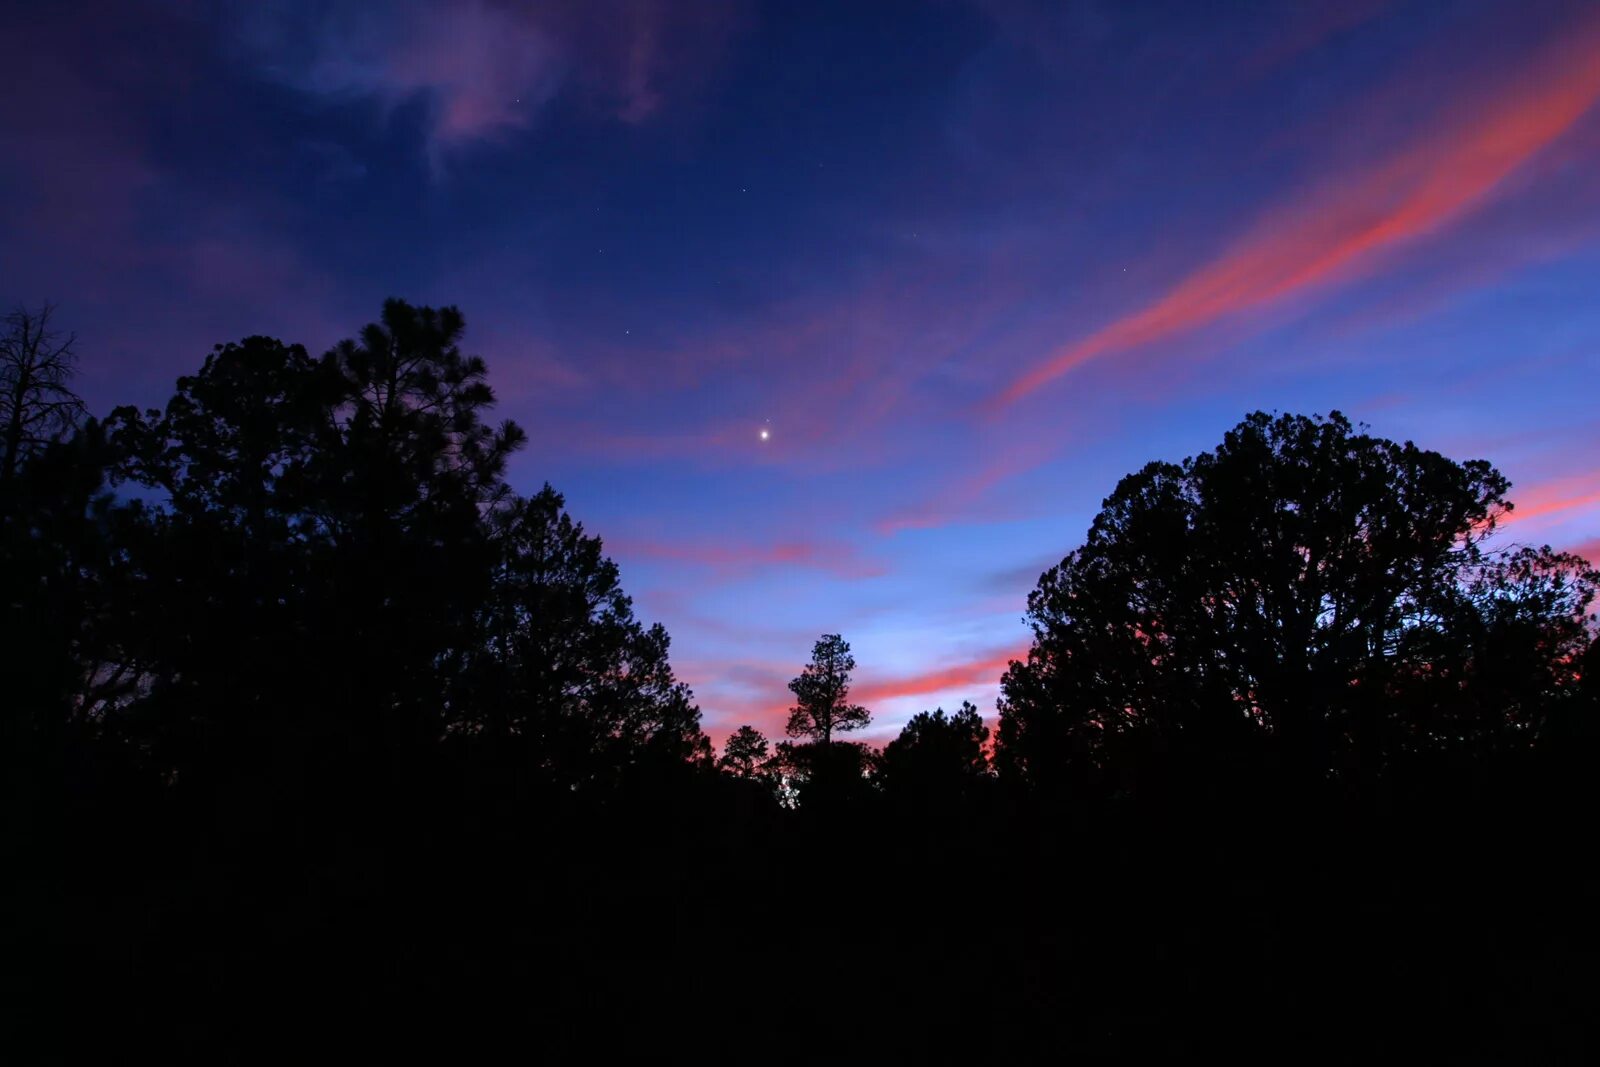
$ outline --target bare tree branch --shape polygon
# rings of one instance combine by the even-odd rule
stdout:
[[[20,306],[6,316],[0,328],[0,483],[10,481],[28,458],[71,432],[84,419],[87,409],[69,385],[76,371],[75,335],[56,332],[49,325],[56,307],[46,302],[36,310]]]

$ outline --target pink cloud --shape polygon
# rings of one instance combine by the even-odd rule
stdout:
[[[1520,493],[1514,491],[1510,496],[1516,507],[1501,519],[1502,524],[1538,519],[1571,511],[1600,506],[1600,475],[1589,473],[1537,484]]]
[[[727,574],[733,574],[762,569],[799,569],[820,570],[842,578],[865,578],[885,574],[885,568],[878,562],[866,559],[849,545],[809,541],[795,541],[766,545],[662,542],[613,537],[606,540],[607,548],[618,556],[659,560],[706,568]]]
[[[1012,660],[1026,657],[1027,646],[985,655],[978,659],[906,675],[871,680],[855,686],[851,698],[870,707],[874,704],[908,696],[919,696],[968,687],[996,685]]]
[[[1084,363],[1161,340],[1284,299],[1307,289],[1375,271],[1381,253],[1446,226],[1481,203],[1521,166],[1572,127],[1600,97],[1600,66],[1592,58],[1600,49],[1600,23],[1579,28],[1529,66],[1514,83],[1489,101],[1475,100],[1401,150],[1361,172],[1343,175],[1276,209],[1221,256],[1190,275],[1153,302],[1064,347],[1017,378],[990,402],[991,410],[1007,407]]]
[[[741,725],[751,724],[775,741],[783,738],[792,700],[786,686],[799,670],[799,664],[756,663],[741,661],[714,664],[689,661],[678,665],[678,673],[696,690],[708,719],[708,732],[718,744]],[[851,699],[877,713],[879,705],[904,698],[995,687],[1012,660],[1026,657],[1027,645],[994,652],[969,660],[905,674],[885,676],[868,675],[851,687]],[[894,723],[879,716],[866,733],[881,739],[898,731]]]

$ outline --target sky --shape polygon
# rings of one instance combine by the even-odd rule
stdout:
[[[781,735],[792,679],[822,632],[842,632],[858,658],[855,696],[875,713],[864,740],[885,741],[916,711],[970,699],[991,716],[1005,662],[1026,650],[1025,597],[1042,571],[1073,549],[1121,475],[1212,447],[1247,411],[1344,412],[1376,433],[1500,467],[1519,506],[1500,539],[1600,554],[1600,7],[1592,3],[1344,0],[1335,3],[727,2],[123,1],[0,6],[0,304],[55,302],[81,353],[80,388],[93,410],[160,404],[216,343],[266,333],[320,352],[376,317],[385,296],[461,307],[507,416],[530,432],[510,479],[528,493],[549,481],[618,563],[639,616],[668,627],[676,672],[693,687],[714,740],[745,722]]]

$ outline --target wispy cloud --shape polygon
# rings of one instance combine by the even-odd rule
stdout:
[[[905,675],[868,679],[852,689],[852,699],[868,706],[905,697],[930,695],[970,687],[995,686],[1011,661],[1026,656],[1028,649],[1024,646],[991,653],[976,659]]]
[[[1007,407],[1086,362],[1158,341],[1288,297],[1312,287],[1375,270],[1382,252],[1448,225],[1485,200],[1513,172],[1570,128],[1600,98],[1599,27],[1590,24],[1541,56],[1500,96],[1485,104],[1476,100],[1389,157],[1363,171],[1343,175],[1271,211],[1227,251],[1147,305],[1066,346],[1018,377],[989,403],[992,410]]]
[[[486,0],[423,0],[387,6],[339,0],[329,4],[296,3],[254,12],[240,34],[259,67],[274,78],[320,98],[374,101],[384,113],[419,100],[426,108],[425,134],[429,159],[437,172],[449,153],[472,144],[503,139],[533,125],[543,109],[566,84],[575,84],[618,120],[633,124],[654,116],[663,105],[674,61],[699,69],[711,49],[696,46],[720,43],[724,12],[718,4],[679,9],[649,4],[593,5],[569,2],[527,3]]]
[[[322,97],[374,100],[385,113],[420,98],[427,106],[426,135],[431,161],[438,166],[444,153],[471,142],[499,137],[527,126],[561,83],[566,63],[558,42],[544,29],[515,8],[468,0],[455,4],[424,2],[392,6],[338,3],[311,11],[299,4],[273,11],[262,10],[246,26],[246,37],[267,73],[308,93]]]
[[[881,575],[887,570],[881,563],[864,557],[848,544],[802,540],[765,545],[649,541],[615,537],[606,539],[607,549],[618,556],[664,561],[711,569],[726,575],[773,568],[818,570],[843,578],[863,578]]]
[[[878,533],[892,535],[904,530],[935,528],[964,521],[972,521],[977,508],[997,486],[1036,469],[1048,462],[1061,445],[1058,440],[1044,444],[1026,443],[997,456],[969,474],[952,481],[933,498],[895,512],[877,523]]]
[[[1532,485],[1524,492],[1512,492],[1511,498],[1515,506],[1513,510],[1503,517],[1502,523],[1519,522],[1546,518],[1571,511],[1600,506],[1600,474],[1591,473]]]

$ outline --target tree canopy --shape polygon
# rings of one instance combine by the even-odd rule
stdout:
[[[370,778],[416,762],[448,736],[482,735],[521,748],[524,770],[574,783],[606,776],[639,758],[699,759],[705,746],[690,692],[671,675],[666,632],[635,621],[616,567],[564,512],[562,498],[548,487],[531,499],[520,498],[504,481],[505,463],[526,437],[515,423],[487,421],[494,399],[483,360],[460,351],[465,319],[453,308],[433,309],[390,300],[380,320],[315,360],[301,347],[258,336],[216,348],[196,375],[182,377],[164,410],[117,409],[107,425],[119,459],[113,474],[149,494],[126,507],[134,520],[124,551],[134,575],[109,671],[129,681],[99,713],[106,730],[128,738],[178,782],[238,782],[309,761],[319,766],[291,775],[325,787],[371,793]]]
[[[536,497],[505,500],[487,516],[494,561],[488,592],[479,611],[475,638],[458,663],[460,683],[452,701],[450,730],[523,747],[542,773],[573,784],[618,770],[646,755],[681,761],[703,756],[706,745],[689,689],[675,679],[668,660],[669,636],[659,623],[646,628],[634,617],[631,600],[622,592],[617,565],[603,555],[600,539],[589,536],[563,509],[564,499],[547,485]]]
[[[763,775],[765,766],[771,754],[768,740],[760,731],[749,724],[741,726],[727,739],[722,756],[718,760],[718,767],[737,778],[754,779]]]
[[[877,772],[888,791],[922,798],[963,795],[990,776],[988,755],[985,749],[990,733],[975,705],[964,701],[957,711],[948,715],[942,708],[918,713],[909,720],[898,737],[885,746]]]
[[[833,734],[857,730],[870,723],[870,713],[863,707],[848,702],[850,677],[856,665],[848,643],[838,634],[825,634],[814,643],[811,660],[788,686],[797,701],[790,711],[786,729],[790,737],[801,738],[827,745],[833,741]]]
[[[1122,480],[1094,520],[1085,544],[1043,575],[1027,603],[1034,641],[1026,662],[1014,663],[1004,676],[997,755],[1003,767],[1028,779],[1105,774],[1122,757],[1187,749],[1213,753],[1267,745],[1311,774],[1371,778],[1407,756],[1459,746],[1520,747],[1535,741],[1555,706],[1570,697],[1573,661],[1587,640],[1585,613],[1598,576],[1582,559],[1539,548],[1490,553],[1484,544],[1510,510],[1506,478],[1483,460],[1459,463],[1433,452],[1367,435],[1337,412],[1324,418],[1256,413],[1231,430],[1217,449],[1177,463],[1156,462]],[[1523,695],[1508,703],[1507,685]]]
[[[0,490],[1,844],[20,857],[19,927],[34,923],[39,872],[73,869],[58,886],[100,960],[175,960],[149,987],[170,1001],[207,995],[174,974],[213,975],[219,957],[260,984],[248,998],[221,982],[228,1003],[267,1002],[287,985],[319,980],[342,1012],[352,973],[386,1005],[422,981],[429,1012],[446,986],[475,1007],[507,992],[563,1018],[631,1019],[653,1005],[679,1029],[711,988],[733,997],[806,1000],[850,958],[881,964],[890,1003],[924,1007],[976,974],[994,1015],[1019,1012],[1037,1032],[1059,1032],[1064,1004],[1104,1048],[1122,1052],[1167,1005],[1141,992],[1175,974],[1184,1003],[1215,988],[1217,1019],[1235,1019],[1239,993],[1291,1015],[1307,987],[1380,983],[1419,923],[1437,927],[1394,974],[1430,967],[1462,1004],[1481,1005],[1480,942],[1511,944],[1544,921],[1540,954],[1573,950],[1567,923],[1594,895],[1571,844],[1596,800],[1591,767],[1600,748],[1600,651],[1591,614],[1600,574],[1576,556],[1503,541],[1511,487],[1496,469],[1371,436],[1342,417],[1249,416],[1212,451],[1130,474],[1104,502],[1082,546],[1044,574],[1027,600],[1033,647],[1003,675],[995,737],[975,704],[916,713],[882,750],[857,739],[872,717],[851,695],[856,658],[840,633],[822,634],[790,689],[785,739],[773,745],[750,723],[733,730],[715,761],[693,695],[674,673],[666,629],[637,618],[618,567],[550,485],[524,496],[507,479],[522,430],[490,419],[495,400],[482,359],[463,353],[460,312],[387,302],[378,321],[321,356],[265,336],[216,347],[161,408],[88,419],[72,390],[70,349],[31,318],[11,348]],[[1284,946],[1323,938],[1283,983]],[[330,965],[348,943],[366,971]],[[1540,1001],[1571,987],[1557,968]],[[980,1029],[989,1053],[1012,1032]],[[1426,904],[1386,919],[1397,897]]]

